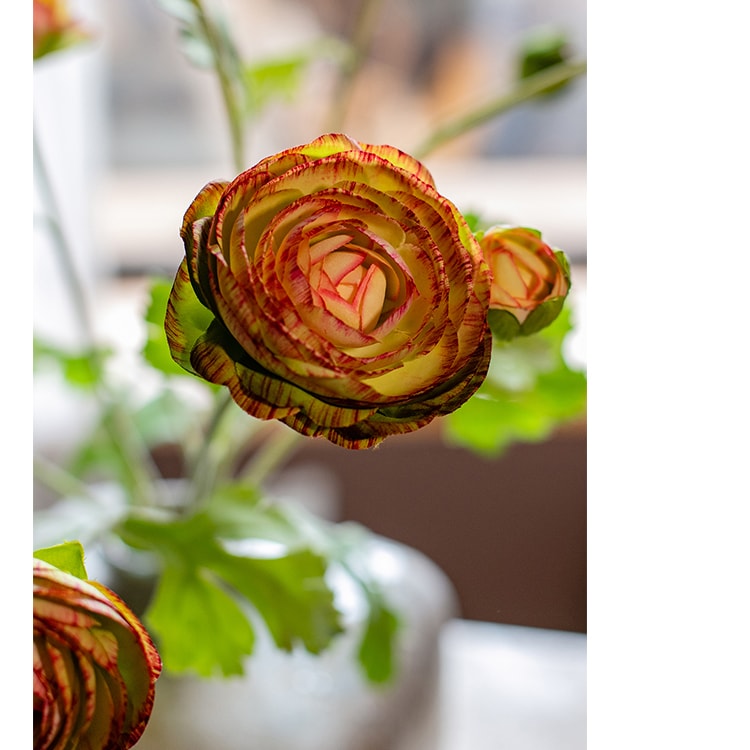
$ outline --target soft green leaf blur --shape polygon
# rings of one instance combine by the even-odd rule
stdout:
[[[572,49],[565,31],[559,28],[548,26],[540,26],[530,30],[522,41],[521,49],[518,56],[518,75],[521,80],[532,77],[536,74],[572,59]],[[551,87],[539,96],[543,97],[556,94],[568,86],[570,82],[566,81]]]
[[[150,446],[156,446],[162,444],[181,442],[190,429],[197,427],[197,415],[186,403],[171,390],[166,388],[133,412],[134,421],[145,442]]]
[[[227,539],[241,539],[246,538],[265,539],[281,543],[290,548],[306,545],[307,540],[284,508],[265,502],[261,503],[262,495],[256,487],[238,482],[217,487],[213,493],[205,511],[213,522],[217,535]]]
[[[241,76],[245,85],[247,109],[250,116],[258,116],[273,100],[292,101],[299,90],[309,66],[318,59],[342,60],[344,53],[344,45],[336,39],[323,38],[301,49],[297,49],[286,56],[258,61],[244,65]]]
[[[113,422],[113,412],[108,409],[101,414],[99,420],[87,434],[85,439],[75,447],[66,467],[71,474],[85,480],[89,480],[107,476],[117,481],[127,485],[126,470],[122,463],[122,456],[117,444],[111,438],[111,432],[106,425]]]
[[[586,407],[586,377],[584,372],[569,367],[564,358],[563,349],[565,338],[572,328],[570,307],[565,306],[555,322],[532,337],[520,337],[506,343],[495,341],[488,377],[474,396],[457,411],[445,418],[446,437],[449,442],[466,447],[488,457],[498,457],[513,442],[535,442],[547,438],[556,428],[569,421],[584,416]]]
[[[115,485],[108,485],[114,491],[104,494],[93,487],[90,496],[68,496],[62,498],[49,508],[36,511],[34,515],[33,534],[35,544],[54,545],[68,539],[75,539],[85,546],[93,544],[110,531],[127,513],[126,501],[123,495],[118,494],[119,487]]]
[[[34,368],[38,371],[50,366],[58,368],[68,385],[85,390],[89,390],[102,382],[104,372],[103,367],[106,360],[112,353],[112,348],[100,348],[96,350],[84,351],[72,351],[36,337],[33,343],[33,354]]]
[[[83,547],[79,541],[68,541],[63,543],[49,547],[35,550],[33,556],[50,564],[65,572],[75,576],[80,579],[84,580],[88,580],[88,576],[84,564],[84,551]]]
[[[387,606],[380,596],[377,601],[370,601],[370,611],[365,630],[358,652],[358,659],[368,679],[373,683],[384,684],[390,681],[394,675],[395,668],[394,661],[394,644],[399,625],[399,621],[395,612]]]
[[[270,102],[276,99],[291,100],[297,92],[305,69],[310,60],[309,56],[298,54],[285,59],[272,60],[246,66],[243,72],[243,76],[246,88],[248,108],[251,114],[257,114]]]

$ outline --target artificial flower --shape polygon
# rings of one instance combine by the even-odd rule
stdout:
[[[489,273],[476,240],[458,209],[437,191],[429,171],[417,160],[394,147],[362,144],[342,134],[330,134],[265,159],[231,181],[206,184],[186,212],[181,232],[186,254],[175,279],[168,306],[165,326],[172,356],[179,364],[209,381],[227,386],[239,407],[260,419],[278,419],[306,436],[322,436],[342,447],[367,449],[391,434],[411,432],[458,408],[476,391],[486,375],[492,343],[486,317],[490,298]]]

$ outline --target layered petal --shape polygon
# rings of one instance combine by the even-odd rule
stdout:
[[[112,591],[93,581],[84,581],[35,558],[33,608],[34,632],[34,750],[71,749],[85,746],[94,750],[124,750],[135,744],[145,729],[153,706],[155,682],[161,670],[160,658],[146,630],[125,603]]]
[[[492,280],[490,303],[490,321],[494,331],[499,338],[509,339],[519,335],[529,335],[550,324],[558,315],[570,289],[570,272],[568,262],[562,251],[556,251],[546,244],[537,230],[523,227],[495,226],[488,230],[480,240],[481,249],[489,266]]]
[[[370,447],[390,434],[415,430],[469,398],[486,374],[490,277],[479,246],[459,211],[435,189],[433,178],[421,162],[393,147],[361,144],[342,134],[330,134],[267,158],[228,183],[208,183],[186,213],[181,233],[187,255],[175,278],[165,326],[173,358],[186,369],[228,387],[238,405],[257,418],[280,419],[303,434],[324,437],[347,448]]]

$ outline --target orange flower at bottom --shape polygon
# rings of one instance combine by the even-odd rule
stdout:
[[[33,606],[34,632],[34,750],[72,750],[85,747],[94,750],[126,750],[134,745],[141,736],[150,717],[154,698],[155,682],[161,671],[161,660],[145,628],[122,600],[107,588],[93,581],[85,581],[35,558]]]

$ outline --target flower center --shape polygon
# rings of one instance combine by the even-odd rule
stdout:
[[[350,328],[366,333],[373,331],[402,299],[404,286],[401,271],[392,267],[383,248],[376,246],[369,238],[353,233],[329,236],[310,243],[308,281],[314,304],[325,309]]]

